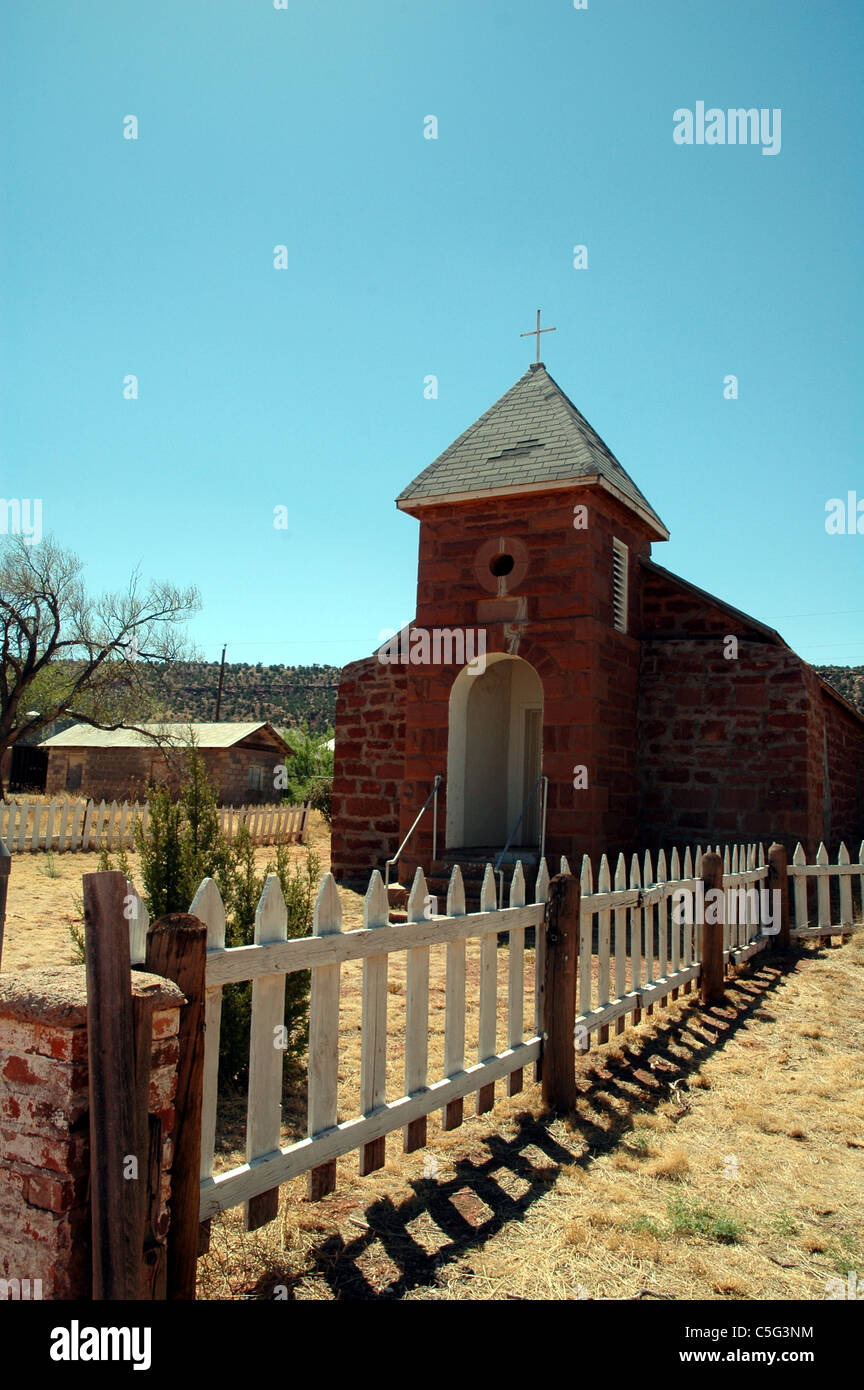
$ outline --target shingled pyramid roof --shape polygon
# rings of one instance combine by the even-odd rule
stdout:
[[[662,539],[669,538],[667,528],[609,449],[541,364],[534,364],[509,390],[404,489],[396,500],[400,509],[411,512],[426,505],[481,495],[489,496],[595,483],[607,488],[640,515]]]

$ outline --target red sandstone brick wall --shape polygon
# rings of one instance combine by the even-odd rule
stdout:
[[[821,711],[824,722],[824,745],[829,772],[823,837],[832,857],[841,842],[845,842],[852,858],[856,860],[864,831],[864,725],[823,687],[819,681]]]
[[[344,668],[337,698],[331,854],[332,872],[339,881],[366,883],[373,868],[383,868],[384,861],[395,853],[399,842],[399,799],[404,766],[406,668],[382,664],[374,655]]]
[[[646,641],[641,662],[640,734],[641,838],[647,848],[706,841],[728,842],[743,837],[770,842],[777,839],[793,847],[798,838],[811,853],[821,831],[814,824],[818,805],[809,781],[815,732],[813,704],[801,660],[787,648],[742,640],[737,660],[725,660],[720,638],[705,641],[680,639]]]
[[[822,839],[833,855],[843,838],[857,849],[862,833],[862,782],[864,778],[864,724],[830,695],[809,665],[756,624],[647,567],[643,593],[643,624],[646,635],[641,658],[640,732],[641,838],[647,846],[700,840],[779,839],[791,850],[799,839],[811,858]],[[738,659],[724,657],[724,638],[730,634],[739,638]]]
[[[642,567],[642,622],[644,636],[673,637],[715,636],[718,640],[730,633],[757,642],[770,641],[769,631],[762,625],[732,611],[711,596],[695,591],[677,577],[649,563]]]

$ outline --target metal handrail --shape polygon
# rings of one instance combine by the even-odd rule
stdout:
[[[430,801],[434,800],[433,823],[433,862],[437,857],[437,796],[439,787],[444,781],[442,774],[436,774],[432,789],[393,858],[389,859],[385,862],[385,888],[389,888],[389,875],[391,866],[397,864],[409,840],[429,805]]]
[[[499,854],[492,871],[499,880],[499,907],[503,906],[503,871],[500,866],[525,816],[527,809],[534,797],[540,783],[543,782],[543,794],[541,816],[541,830],[539,846],[541,860],[545,852],[545,833],[548,791],[548,776],[541,774],[536,780],[524,802],[519,818],[511,831],[503,850]]]

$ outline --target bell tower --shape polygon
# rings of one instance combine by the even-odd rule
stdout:
[[[416,629],[461,636],[486,652],[484,664],[409,663],[406,670],[405,763],[399,826],[407,832],[437,773],[445,778],[437,837],[438,854],[501,851],[508,840],[526,850],[544,838],[547,855],[580,853],[631,840],[636,831],[636,712],[640,625],[640,559],[650,557],[651,542],[669,538],[664,524],[611,452],[538,360],[514,385],[401,493],[396,505],[420,521]],[[403,878],[415,863],[430,864],[432,826],[420,824],[405,855]]]

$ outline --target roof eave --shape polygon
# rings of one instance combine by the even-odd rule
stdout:
[[[591,474],[576,478],[505,485],[417,497],[401,496],[396,499],[397,508],[415,516],[416,510],[435,505],[442,505],[488,497],[511,496],[528,493],[556,491],[568,491],[598,485],[616,498],[621,504],[638,515],[649,527],[658,540],[669,540],[670,533],[663,523],[645,507],[634,501],[601,474]]]

